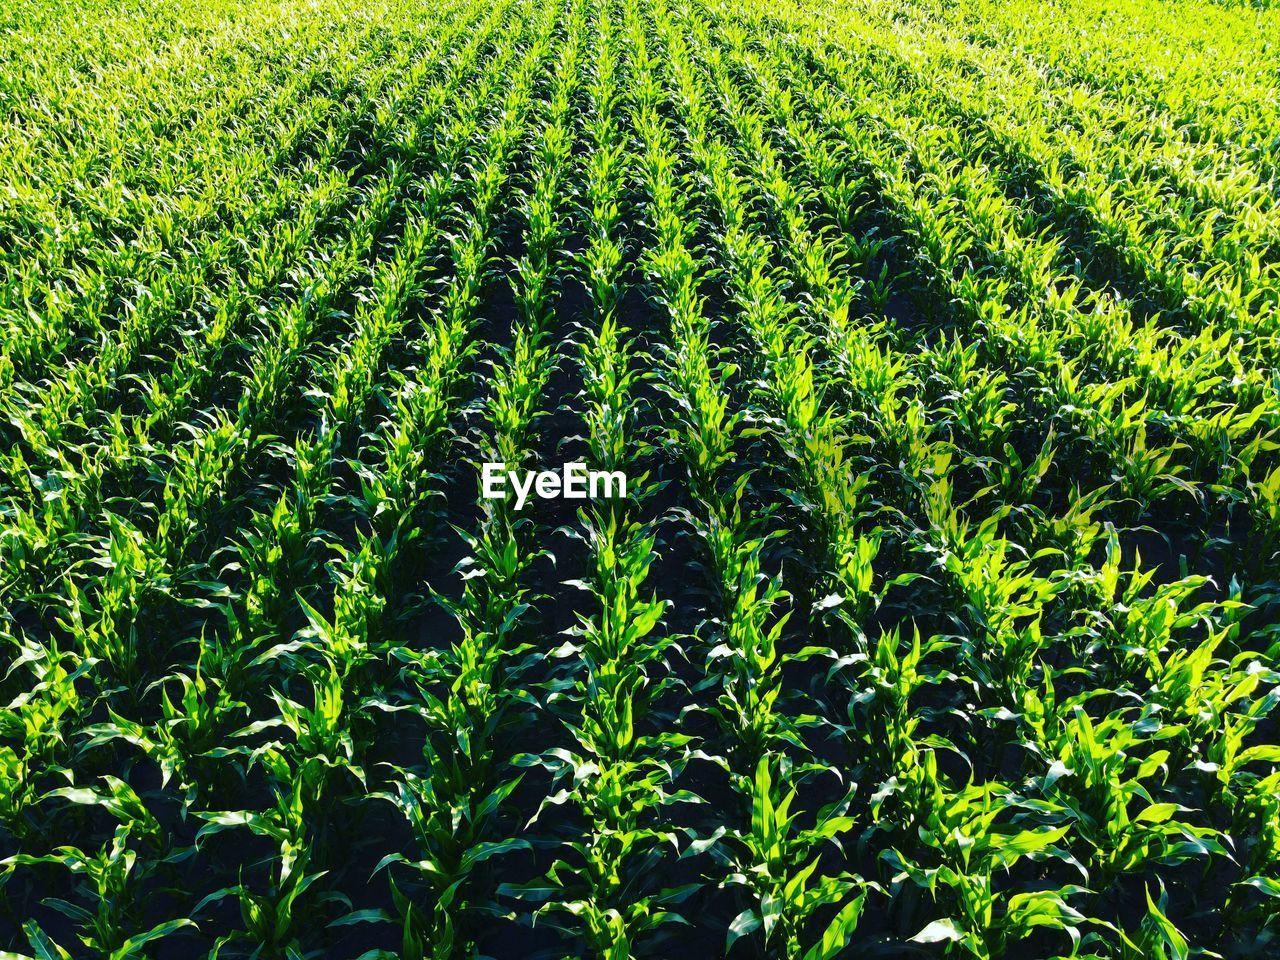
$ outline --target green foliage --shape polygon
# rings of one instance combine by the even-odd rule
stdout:
[[[248,5],[228,0],[20,0],[0,13],[0,958],[675,957],[1239,958],[1272,955],[1280,935],[1280,631],[1280,100],[1280,23],[1266,4],[1087,0],[1036,6],[987,0],[556,0],[292,0]],[[517,471],[574,462],[628,476],[627,497],[586,501],[482,499],[478,466],[496,460]]]

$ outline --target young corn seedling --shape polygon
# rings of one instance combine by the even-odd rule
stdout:
[[[928,811],[918,829],[922,863],[892,848],[881,855],[892,867],[948,905],[949,916],[932,921],[911,939],[919,943],[953,943],[957,952],[977,958],[1000,956],[1038,927],[1067,932],[1074,944],[1080,936],[1075,928],[1086,918],[1065,900],[1082,889],[1071,885],[1057,890],[1036,890],[1007,894],[997,889],[994,872],[1008,869],[1024,858],[1070,858],[1058,843],[1067,835],[1070,825],[1025,828],[1017,820],[1022,801],[1008,788],[998,783],[972,784],[952,794],[940,783],[933,781]]]
[[[835,844],[854,827],[854,820],[840,812],[848,800],[819,811],[813,828],[803,829],[798,825],[799,811],[791,811],[798,794],[794,787],[787,789],[786,770],[768,757],[760,757],[753,780],[750,828],[735,838],[746,850],[738,871],[725,882],[748,888],[755,903],[737,916],[730,925],[726,942],[726,952],[739,937],[760,931],[764,948],[772,955],[817,960],[830,960],[843,952],[857,930],[868,884],[856,875],[819,872],[824,844]],[[816,912],[837,908],[816,941],[806,948],[803,942]]]

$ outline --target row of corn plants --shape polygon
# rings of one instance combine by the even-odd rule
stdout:
[[[534,568],[546,557],[538,522],[517,512],[513,499],[484,500],[478,516],[455,528],[464,553],[454,572],[462,580],[460,594],[438,587],[432,599],[450,623],[448,640],[427,650],[402,652],[404,675],[413,685],[405,704],[427,727],[416,762],[398,767],[386,796],[409,822],[414,838],[411,855],[389,854],[380,865],[391,875],[404,956],[471,956],[499,911],[493,898],[504,858],[524,855],[531,847],[518,828],[524,822],[508,800],[526,776],[511,742],[512,732],[530,721],[530,699],[525,687],[542,657],[529,636],[540,594],[531,589]],[[468,460],[505,463],[512,470],[531,462],[541,421],[548,415],[546,390],[557,359],[548,345],[556,320],[557,287],[563,272],[564,213],[574,141],[570,120],[585,29],[584,4],[548,6],[550,32],[530,49],[520,88],[526,130],[519,168],[493,177],[488,222],[501,208],[505,184],[520,184],[526,199],[501,219],[511,221],[491,237],[476,236],[475,261],[487,276],[501,274],[511,296],[515,318],[508,341],[500,334],[501,315],[489,315],[489,339],[476,354],[485,385],[472,412],[480,417],[467,441]],[[455,480],[469,494],[478,487],[471,472]],[[548,63],[563,64],[563,72],[547,71]]]

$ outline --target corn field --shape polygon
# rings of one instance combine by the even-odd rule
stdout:
[[[1280,956],[1280,15],[1267,4],[1174,0],[845,0],[17,0],[0,11],[0,960],[562,958],[1051,958],[1173,960]],[[481,465],[557,470],[568,462],[626,477],[625,496],[482,495]]]

